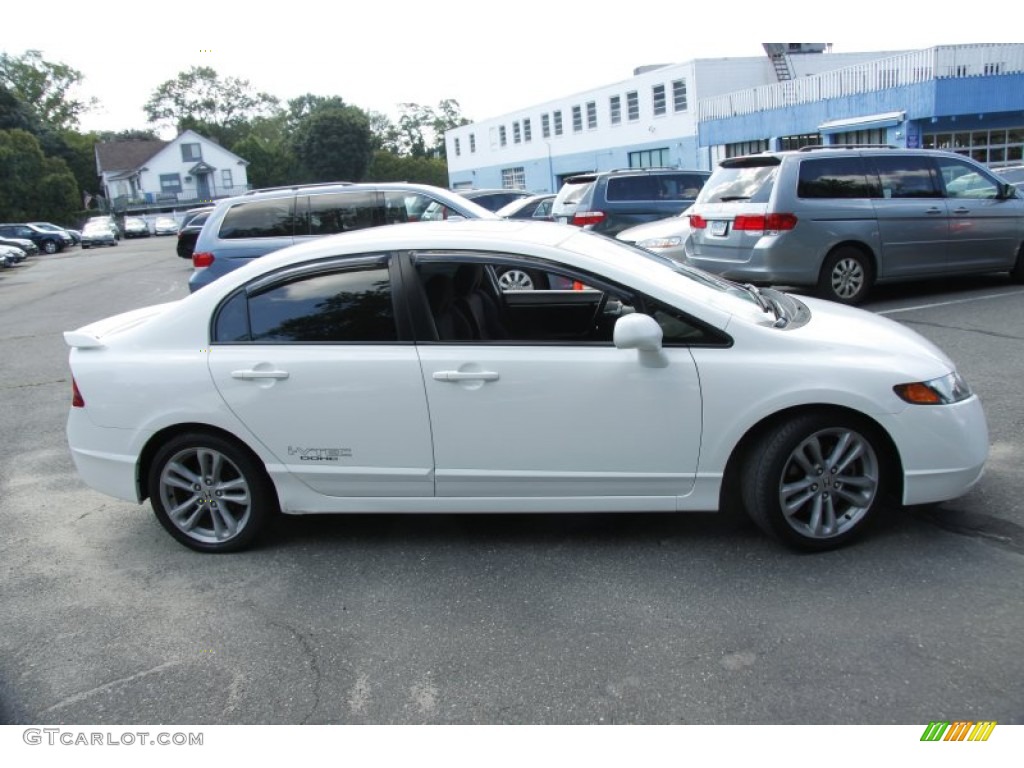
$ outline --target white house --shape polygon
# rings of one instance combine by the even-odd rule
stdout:
[[[95,148],[97,170],[112,210],[120,212],[161,208],[177,208],[197,205],[217,199],[240,194],[248,189],[247,168],[248,162],[209,139],[191,130],[186,130],[171,141],[143,140],[98,143]]]

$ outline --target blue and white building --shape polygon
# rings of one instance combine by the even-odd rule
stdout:
[[[555,192],[568,175],[619,168],[656,166],[707,169],[729,156],[815,144],[877,143],[908,147],[942,148],[966,154],[993,167],[1024,164],[1024,44],[989,44],[942,46],[921,50],[834,54],[827,43],[765,43],[765,56],[692,60],[686,63],[642,67],[629,79],[450,130],[445,134],[450,186],[454,189],[500,187]]]

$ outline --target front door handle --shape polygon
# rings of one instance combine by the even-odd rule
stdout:
[[[926,214],[932,215],[939,214],[943,212],[941,208],[936,207],[932,207],[926,210]]]
[[[484,371],[453,371],[438,371],[431,374],[434,380],[449,382],[474,381],[497,381],[500,375],[496,372]]]
[[[961,208],[954,209],[953,213],[958,214],[966,214],[970,213],[970,209],[963,207],[959,207]]]
[[[240,370],[232,371],[231,375],[233,378],[245,380],[270,379],[285,379],[289,377],[289,372],[281,370]]]

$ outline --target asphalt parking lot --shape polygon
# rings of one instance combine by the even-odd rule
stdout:
[[[174,256],[174,238],[151,238],[111,248],[36,258],[0,275],[0,467],[0,723],[387,723],[834,723],[911,724],[958,719],[1024,723],[1024,516],[1020,476],[1024,437],[1024,290],[1001,275],[880,289],[867,307],[915,329],[947,351],[985,404],[993,446],[986,476],[967,496],[930,510],[891,510],[862,543],[836,552],[800,557],[765,538],[745,521],[710,515],[343,516],[283,519],[261,547],[238,555],[208,556],[181,547],[159,527],[149,508],[111,499],[87,489],[74,472],[63,433],[71,387],[62,332],[113,313],[186,296],[190,264]]]

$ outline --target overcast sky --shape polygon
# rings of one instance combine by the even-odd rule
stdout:
[[[347,103],[397,117],[399,103],[410,102],[433,106],[446,97],[459,101],[464,117],[477,120],[626,79],[636,66],[708,58],[764,55],[760,39],[831,41],[836,52],[926,48],[946,44],[1001,41],[990,29],[975,29],[968,23],[953,26],[950,15],[917,3],[847,18],[828,4],[795,2],[761,6],[718,2],[626,0],[556,2],[467,0],[362,2],[358,1],[149,3],[112,0],[90,6],[65,0],[34,3],[22,2],[6,5],[0,35],[0,49],[13,55],[39,48],[47,60],[67,63],[85,74],[83,95],[99,98],[100,108],[82,119],[83,130],[149,128],[142,107],[158,85],[192,66],[210,65],[222,76],[240,77],[283,100],[308,92],[341,96]],[[1005,13],[986,3],[987,20],[1019,18],[1019,8],[1007,2]],[[809,17],[815,25],[795,20]]]

